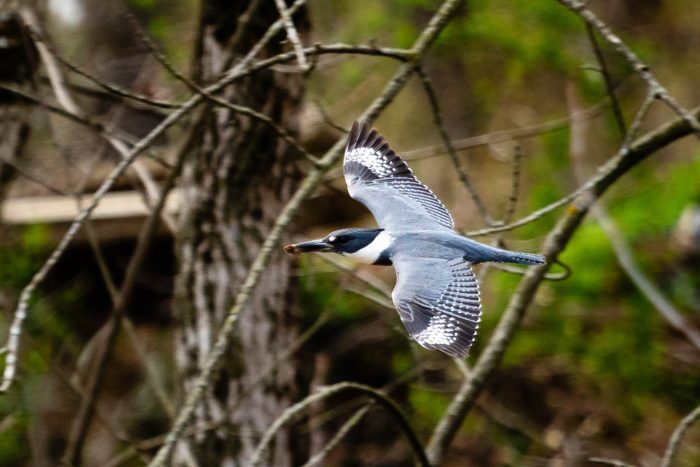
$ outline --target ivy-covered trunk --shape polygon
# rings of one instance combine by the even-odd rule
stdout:
[[[183,393],[191,389],[233,300],[265,238],[300,177],[297,154],[266,124],[217,106],[208,113],[195,150],[183,171],[181,225],[177,247],[180,267],[174,306],[178,321],[177,356]],[[197,408],[193,427],[197,432],[188,439],[199,465],[244,465],[261,436],[279,414],[293,402],[297,390],[295,366],[286,362],[278,367],[263,382],[257,382],[258,377],[297,337],[298,331],[293,312],[295,297],[289,259],[279,250],[261,281],[248,308],[239,318],[233,342],[219,377],[209,388],[203,404]],[[203,2],[195,60],[195,79],[202,84],[212,81],[235,59],[244,55],[279,16],[274,2],[238,1],[226,2],[210,0]],[[228,101],[257,110],[291,132],[295,132],[304,88],[302,75],[264,70],[231,85],[222,96]],[[278,434],[266,465],[292,465],[298,439],[289,428]],[[285,37],[283,32],[270,41],[258,58],[280,53]],[[251,3],[258,5],[246,18],[244,14]],[[304,33],[300,18],[294,18]]]

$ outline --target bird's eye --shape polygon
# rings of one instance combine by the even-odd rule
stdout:
[[[336,244],[342,245],[347,244],[350,240],[350,238],[345,236],[340,236],[336,238],[334,242]]]

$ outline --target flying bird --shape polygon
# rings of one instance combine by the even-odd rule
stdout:
[[[414,340],[427,349],[435,349],[453,357],[465,357],[476,335],[481,315],[481,307],[478,284],[470,265],[485,262],[515,263],[529,265],[545,264],[545,259],[541,255],[509,251],[485,245],[465,237],[454,231],[454,221],[444,205],[429,188],[419,181],[405,162],[392,150],[379,133],[365,122],[355,122],[350,132],[345,151],[343,168],[348,191],[351,197],[365,205],[372,213],[379,227],[374,229],[352,228],[334,231],[322,239],[285,246],[287,253],[328,252],[340,254],[365,263],[394,266],[397,278],[392,294],[392,300],[408,332]]]

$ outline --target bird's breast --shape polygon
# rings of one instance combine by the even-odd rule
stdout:
[[[345,253],[344,255],[353,259],[359,262],[370,264],[390,265],[391,261],[388,252],[393,242],[394,238],[386,232],[382,232],[375,237],[373,241],[364,247],[354,252]]]

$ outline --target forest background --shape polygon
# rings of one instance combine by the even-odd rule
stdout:
[[[3,0],[0,7],[0,335],[5,343],[0,418],[0,464],[176,465],[407,465],[414,461],[444,465],[700,465],[700,350],[700,110],[700,13],[694,0],[597,0],[499,0],[267,1],[61,0],[18,2]],[[374,226],[370,213],[347,196],[338,162],[347,129],[357,119],[368,118],[451,210],[459,230],[512,249],[546,253],[551,265],[524,269],[478,266],[484,312],[477,341],[465,363],[422,348],[409,341],[389,298],[394,276],[392,268],[358,267],[339,258],[285,256],[281,245],[348,226]]]

